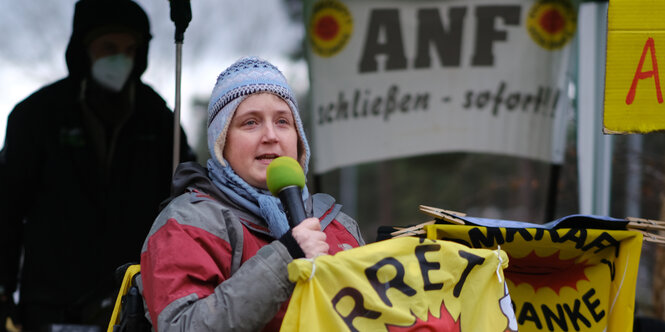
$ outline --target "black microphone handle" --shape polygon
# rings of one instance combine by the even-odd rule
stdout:
[[[184,41],[184,33],[188,26],[188,25],[192,18],[192,16],[190,0],[169,0],[170,4],[170,16],[171,20],[175,23],[175,41],[181,43]]]
[[[289,226],[292,228],[296,226],[306,218],[305,208],[302,199],[302,193],[301,188],[295,185],[285,187],[278,192],[278,196],[283,205],[289,222]]]

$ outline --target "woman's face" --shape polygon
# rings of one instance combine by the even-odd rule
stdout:
[[[223,153],[226,160],[237,174],[250,185],[260,188],[267,189],[266,178],[266,170],[271,161],[280,156],[288,156],[297,160],[297,148],[298,136],[293,115],[287,103],[279,97],[269,93],[261,93],[249,96],[237,108],[229,126]]]

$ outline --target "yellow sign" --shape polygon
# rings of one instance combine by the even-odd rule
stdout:
[[[611,0],[609,4],[608,17],[607,51],[604,114],[604,132],[609,133],[645,133],[665,129],[665,104],[663,104],[662,78],[661,71],[665,69],[665,32],[665,1],[641,0]]]
[[[510,265],[504,270],[510,295],[514,304],[519,331],[631,331],[633,326],[635,288],[642,241],[641,233],[627,230],[507,228],[451,225],[426,225],[428,238],[443,239],[460,243],[472,248],[500,248],[508,254]]]
[[[508,264],[506,253],[500,250],[474,249],[449,241],[430,240],[408,237],[382,241],[338,253],[333,256],[319,256],[314,261],[302,259],[295,260],[288,265],[290,281],[297,282],[282,325],[281,331],[467,331],[516,331],[517,323],[502,271]]]

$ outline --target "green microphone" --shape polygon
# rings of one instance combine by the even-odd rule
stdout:
[[[306,219],[306,215],[302,198],[302,189],[305,185],[305,175],[300,165],[295,159],[285,156],[277,158],[270,163],[267,168],[266,180],[268,188],[273,195],[278,197],[284,207],[290,227],[294,227],[299,224],[302,220]]]

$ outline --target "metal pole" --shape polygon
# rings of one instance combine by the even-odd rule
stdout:
[[[175,33],[174,35],[176,47],[176,70],[175,93],[174,121],[173,138],[173,172],[174,174],[180,159],[180,116],[181,94],[181,79],[182,47],[184,39],[184,33],[192,17],[190,0],[170,0],[170,7],[171,11],[170,15],[171,19],[175,24]]]
[[[580,4],[580,14],[578,18],[579,35],[580,39],[578,84],[579,90],[577,138],[580,198],[580,214],[610,215],[612,137],[603,135],[602,129],[602,116],[605,64],[607,13],[607,3],[588,2]]]
[[[183,44],[181,40],[180,42],[176,42],[176,68],[175,72],[176,76],[175,81],[175,103],[174,114],[173,137],[173,156],[172,173],[175,174],[176,168],[179,163],[180,159],[180,120],[181,90],[181,82],[182,46]]]

